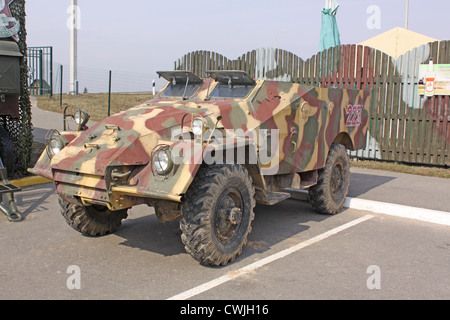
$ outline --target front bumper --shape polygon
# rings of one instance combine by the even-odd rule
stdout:
[[[66,197],[74,197],[79,199],[85,205],[90,205],[94,204],[104,206],[113,211],[121,210],[132,207],[139,204],[146,203],[153,199],[174,201],[175,202],[181,202],[181,196],[162,190],[152,188],[148,188],[140,186],[118,185],[107,183],[105,177],[82,174],[77,173],[65,172],[54,170],[53,177],[57,193]]]
[[[201,155],[204,149],[201,144],[195,148],[190,142],[165,143],[171,147],[176,145],[185,145],[186,150],[193,148],[191,159],[185,163],[178,163],[174,165],[172,171],[165,176],[158,175],[153,172],[152,163],[137,165],[108,165],[104,167],[97,166],[102,170],[74,170],[81,166],[87,167],[86,163],[82,162],[77,166],[72,166],[73,170],[64,170],[59,166],[52,164],[45,151],[34,168],[29,171],[54,181],[57,193],[66,198],[75,198],[87,205],[95,204],[105,206],[114,211],[130,208],[138,204],[152,204],[152,200],[164,200],[179,203],[183,201],[183,196],[191,184],[201,164]],[[194,161],[198,157],[200,161]]]

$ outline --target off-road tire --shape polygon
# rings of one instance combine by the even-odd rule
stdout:
[[[4,166],[7,170],[8,175],[9,177],[13,173],[15,162],[15,151],[14,153],[15,148],[11,138],[7,131],[4,127],[0,127],[0,155]]]
[[[107,234],[112,233],[121,225],[123,219],[126,219],[128,215],[127,210],[111,211],[105,207],[92,205],[93,206],[75,205],[67,202],[63,198],[59,197],[59,203],[61,207],[61,212],[67,223],[74,229],[84,235],[94,237],[103,236]]]
[[[345,147],[340,144],[333,144],[330,149],[325,167],[318,172],[318,183],[309,189],[308,199],[313,208],[321,214],[332,215],[339,213],[342,209],[347,196],[350,180],[350,162]]]
[[[252,184],[252,180],[245,168],[239,165],[229,164],[201,167],[196,177],[185,196],[185,202],[182,209],[183,214],[180,224],[182,234],[181,238],[186,250],[192,257],[203,265],[212,266],[225,265],[242,253],[243,247],[247,242],[247,238],[251,230],[251,224],[254,218],[255,201],[254,196],[255,191]],[[239,218],[233,219],[231,213],[233,209],[239,208]]]

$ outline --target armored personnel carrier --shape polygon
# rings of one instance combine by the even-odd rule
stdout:
[[[53,180],[59,197],[62,213],[70,226],[88,236],[101,236],[112,232],[121,225],[131,207],[144,204],[155,208],[156,216],[163,222],[180,221],[181,239],[188,253],[202,264],[214,266],[225,265],[240,255],[250,233],[256,202],[273,205],[290,197],[289,189],[308,189],[308,198],[313,207],[321,214],[336,214],[342,209],[349,187],[350,167],[347,150],[357,150],[365,147],[369,115],[370,93],[365,91],[321,88],[279,81],[255,80],[243,71],[209,71],[205,80],[188,71],[158,72],[168,83],[154,99],[112,116],[84,131],[70,132],[53,132],[48,138],[47,148],[31,172]],[[80,128],[85,127],[87,116],[81,110],[75,116]]]

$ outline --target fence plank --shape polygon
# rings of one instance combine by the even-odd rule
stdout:
[[[393,80],[392,89],[393,87],[392,99],[390,102],[390,120],[391,126],[390,133],[389,160],[398,161],[397,153],[398,133],[398,127],[400,103],[401,97],[400,98],[401,75],[401,68],[400,61],[393,61]]]
[[[368,90],[372,89],[371,87],[371,83],[373,80],[373,69],[372,67],[374,62],[372,61],[373,57],[370,53],[374,51],[367,47],[363,47],[363,56],[361,73],[362,79],[361,88],[364,90]]]
[[[304,84],[304,75],[305,65],[305,61],[301,60],[299,60],[299,64],[298,77],[298,81],[300,84]]]
[[[308,85],[310,85],[309,80],[309,65],[312,58],[307,60],[306,60],[304,65],[303,76],[303,84]]]
[[[431,132],[431,125],[428,118],[428,114],[432,112],[433,108],[434,101],[434,97],[430,98],[423,97],[421,100],[421,107],[419,111],[420,115],[419,135],[418,138],[420,143],[418,153],[418,158],[415,160],[422,163],[426,161],[430,161],[430,157],[428,153],[431,151],[428,147],[431,142],[430,140]],[[430,58],[434,59],[435,63],[437,63],[439,59],[439,42],[433,42],[431,45]]]
[[[315,62],[313,66],[312,70],[314,74],[313,81],[313,86],[320,86],[319,81],[320,83],[320,74],[319,67],[321,63],[322,52],[321,54],[321,52],[316,55],[316,57]]]
[[[363,46],[359,45],[356,48],[356,62],[354,74],[354,89],[361,90],[362,86],[362,68],[363,54],[362,47]]]
[[[393,93],[394,77],[394,65],[391,57],[389,57],[388,62],[388,77],[386,85],[387,86],[385,106],[385,110],[383,115],[384,125],[383,153],[383,158],[391,161],[391,152],[390,147],[391,139],[391,113]]]
[[[382,53],[380,81],[380,89],[378,97],[379,97],[378,103],[377,120],[377,140],[379,144],[380,153],[381,159],[385,155],[384,142],[385,123],[384,118],[385,120],[386,92],[387,85],[388,63],[388,54]]]
[[[444,151],[442,153],[443,161],[446,165],[450,165],[450,96],[445,96],[443,108],[444,108],[444,110],[443,125],[444,129],[442,133],[442,137],[446,140],[441,144],[445,146],[443,147]],[[450,57],[449,55],[449,59],[450,61]]]
[[[405,160],[405,153],[404,149],[405,145],[405,132],[407,120],[406,115],[406,106],[407,104],[404,97],[405,89],[407,85],[407,68],[408,64],[407,64],[409,56],[403,55],[398,63],[398,67],[400,68],[400,75],[401,77],[399,87],[400,91],[399,98],[399,102],[398,123],[398,134],[397,151],[396,160],[401,162]]]
[[[328,50],[324,50],[320,55],[320,63],[317,67],[316,65],[316,72],[318,75],[319,79],[318,86],[324,88],[328,85],[326,83],[327,71],[327,54]]]
[[[439,128],[437,128],[438,143],[438,159],[437,164],[444,165],[448,165],[450,162],[448,156],[448,152],[450,140],[450,114],[449,95],[444,97],[439,97],[441,98],[439,118],[438,117],[439,123]]]
[[[412,162],[413,156],[412,145],[413,133],[414,119],[412,118],[414,113],[415,104],[419,105],[419,101],[415,101],[416,94],[414,91],[414,86],[415,80],[414,76],[415,70],[415,62],[418,50],[419,49],[414,50],[409,52],[406,55],[407,60],[406,63],[407,68],[405,72],[406,74],[406,89],[403,95],[406,99],[407,103],[406,107],[405,130],[405,143],[406,148],[405,161]]]
[[[438,160],[437,153],[439,142],[439,126],[440,128],[439,119],[439,112],[440,114],[439,106],[442,102],[441,100],[441,96],[436,96],[438,97],[433,97],[433,103],[430,112],[428,112],[429,123],[429,127],[427,130],[430,136],[429,141],[429,145],[427,145],[428,151],[427,159],[427,163],[431,163],[436,164]]]
[[[420,113],[424,101],[423,97],[418,96],[415,89],[416,77],[415,73],[418,73],[418,69],[421,62],[429,60],[429,56],[426,58],[426,53],[427,47],[423,46],[413,51],[414,55],[411,56],[410,60],[411,66],[410,64],[411,69],[409,70],[410,74],[409,78],[411,82],[409,87],[411,91],[413,98],[413,102],[411,106],[412,114],[412,133],[410,138],[411,140],[411,156],[410,161],[415,162],[419,161],[420,155],[420,130],[421,123],[420,119],[421,111]]]
[[[331,88],[332,84],[332,80],[331,82],[332,76],[333,56],[333,48],[329,48],[324,55],[325,65],[326,69],[325,74],[322,75],[322,76],[324,80],[324,87],[329,88]]]
[[[346,52],[344,68],[344,84],[343,88],[346,89],[350,89],[350,77],[351,65],[352,63],[350,59],[351,59],[352,53],[352,48],[350,45],[346,45],[345,48],[346,48]]]
[[[381,53],[379,50],[375,50],[375,59],[374,78],[374,82],[372,92],[372,99],[370,117],[369,131],[370,135],[370,143],[368,157],[373,159],[377,158],[379,150],[376,138],[378,135],[378,105],[380,88],[381,76],[381,70],[380,72],[381,64]]]

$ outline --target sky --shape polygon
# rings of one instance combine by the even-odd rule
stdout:
[[[156,71],[173,69],[174,61],[189,52],[200,50],[215,51],[233,60],[252,49],[276,47],[287,50],[306,60],[318,51],[321,25],[321,12],[325,4],[324,0],[180,0],[165,1],[144,0],[77,0],[80,11],[80,28],[78,32],[78,63],[80,67],[151,74],[156,76]],[[337,18],[342,44],[356,44],[398,26],[405,27],[406,0],[339,0]],[[54,51],[54,62],[69,64],[70,32],[68,25],[70,0],[26,0],[27,46],[52,46]],[[409,0],[409,29],[439,40],[450,40],[450,31],[448,24],[449,0]]]

